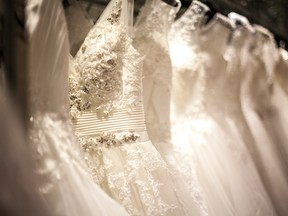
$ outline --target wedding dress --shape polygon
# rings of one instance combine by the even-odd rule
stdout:
[[[272,96],[273,96],[274,75],[275,65],[278,60],[278,51],[273,41],[272,35],[268,31],[262,27],[256,25],[256,34],[254,40],[250,49],[251,53],[243,70],[245,74],[245,78],[242,84],[242,104],[244,113],[253,135],[256,141],[257,149],[262,159],[262,173],[265,183],[278,215],[287,215],[288,210],[284,200],[287,200],[288,191],[287,164],[287,140],[285,143],[284,141],[286,133],[281,126],[281,120],[279,110],[277,108],[277,104],[273,103]]]
[[[143,98],[146,124],[148,134],[152,142],[166,161],[172,173],[173,181],[176,188],[176,192],[185,211],[185,215],[207,215],[207,211],[205,203],[201,194],[201,188],[199,185],[193,164],[193,155],[185,153],[178,148],[173,146],[171,142],[170,125],[170,99],[172,72],[172,68],[169,51],[168,36],[171,26],[182,3],[178,2],[178,7],[173,7],[160,0],[147,0],[141,9],[135,25],[133,45],[144,57],[143,74]]]
[[[47,216],[51,215],[36,186],[36,181],[33,169],[30,152],[26,142],[26,138],[24,134],[24,128],[19,119],[15,107],[12,106],[9,99],[3,92],[2,83],[0,83],[0,135],[1,139],[0,152],[0,171],[2,174],[0,180],[0,215],[7,216],[14,216],[27,215],[36,216],[40,215]]]
[[[271,200],[268,195],[266,186],[263,180],[263,174],[262,159],[259,153],[253,136],[244,115],[241,105],[241,86],[244,72],[240,68],[248,63],[241,59],[244,56],[248,56],[246,52],[249,48],[250,42],[254,32],[249,31],[249,26],[245,26],[245,23],[240,23],[229,38],[228,46],[223,56],[227,63],[226,70],[222,79],[226,81],[222,84],[223,92],[222,96],[219,95],[221,99],[222,107],[218,110],[222,110],[222,114],[218,111],[214,118],[233,139],[236,146],[234,150],[243,161],[246,168],[243,173],[244,177],[247,181],[247,188],[251,186],[251,191],[259,196],[254,198],[250,202],[254,201],[254,206],[250,205],[251,209],[246,208],[245,211],[241,210],[237,210],[243,215],[250,215],[252,213],[257,211],[264,215],[270,215],[275,214],[272,205]],[[216,78],[221,80],[221,75]],[[237,23],[241,22],[239,19]]]
[[[75,57],[75,73],[70,74],[70,101],[71,107],[70,111],[80,142],[85,154],[85,158],[95,182],[101,186],[111,197],[123,205],[131,215],[183,215],[183,211],[174,190],[166,164],[147,136],[142,100],[142,56],[133,48],[130,36],[133,13],[133,2],[125,0],[112,0],[107,7],[95,25],[90,31],[79,51]]]
[[[272,207],[249,155],[245,145],[241,142],[241,137],[237,137],[238,132],[233,127],[233,122],[223,106],[229,103],[235,104],[234,98],[223,98],[226,92],[227,85],[226,82],[226,74],[228,63],[225,57],[226,52],[230,52],[237,48],[236,44],[226,45],[235,29],[234,23],[227,18],[217,13],[214,18],[206,25],[197,30],[197,36],[195,39],[197,44],[197,49],[193,49],[195,53],[193,62],[188,63],[193,66],[188,67],[177,64],[173,72],[172,107],[173,105],[172,116],[173,123],[172,126],[172,140],[180,144],[188,151],[194,152],[198,166],[197,173],[203,189],[207,203],[210,215],[273,215],[274,212]],[[211,39],[217,34],[217,40]]]
[[[121,215],[128,215],[122,206],[120,206],[101,190],[93,181],[87,170],[77,139],[72,128],[73,127],[69,120],[68,101],[69,103],[68,90],[68,79],[69,61],[68,63],[69,51],[68,34],[63,10],[60,1],[56,0],[43,1],[39,0],[32,0],[27,2],[26,11],[27,17],[26,22],[29,38],[29,90],[30,124],[29,141],[31,145],[39,189],[42,195],[45,200],[52,215],[71,216],[79,216],[104,215],[108,216]]]

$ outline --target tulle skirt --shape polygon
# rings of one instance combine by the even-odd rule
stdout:
[[[234,135],[225,133],[214,120],[204,113],[196,116],[177,118],[172,125],[172,136],[173,143],[178,143],[180,148],[187,152],[191,152],[194,154],[196,167],[198,178],[204,193],[204,198],[208,206],[209,215],[222,215],[220,216],[243,215],[251,216],[260,215],[274,215],[274,210],[268,198],[256,171],[254,165],[249,158],[246,150]]]
[[[67,120],[66,116],[62,116],[55,114],[48,114],[42,113],[34,116],[31,120],[30,140],[36,165],[36,171],[39,182],[39,189],[52,212],[52,215],[71,216],[77,216],[81,215],[86,216],[97,215],[110,216],[119,215],[127,216],[125,209],[113,200],[97,185],[93,181],[88,172],[80,150],[78,141],[74,135],[71,123]]]
[[[80,142],[84,150],[86,161],[96,183],[100,185],[111,197],[123,205],[131,215],[155,216],[158,215],[184,215],[180,202],[175,192],[175,188],[171,179],[170,173],[166,164],[148,138],[146,132],[121,132],[117,133],[107,133],[100,136],[84,136],[80,137]]]

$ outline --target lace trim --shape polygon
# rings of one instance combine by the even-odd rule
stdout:
[[[155,0],[151,0],[150,2],[145,4],[140,10],[140,13],[137,20],[136,26],[140,26],[137,29],[136,33],[137,37],[139,37],[144,36],[145,38],[150,37],[150,38],[154,38],[155,34],[164,35],[166,35],[169,30],[171,25],[175,18],[177,13],[181,7],[181,3],[182,2],[178,1],[178,6],[176,7],[171,6],[161,1]],[[161,41],[158,42],[161,43]]]

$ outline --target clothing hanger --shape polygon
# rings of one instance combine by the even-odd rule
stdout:
[[[231,12],[235,12],[244,16],[248,19],[251,24],[257,24],[262,26],[268,29],[273,34],[278,46],[280,47],[280,41],[285,41],[286,44],[288,41],[288,35],[285,35],[285,32],[278,28],[268,15],[263,10],[262,14],[257,11],[253,11],[256,9],[246,7],[240,4],[241,3],[237,1],[217,0],[199,0],[211,8],[212,12],[213,8],[217,11],[227,16]],[[210,13],[206,14],[208,15],[208,22],[211,18],[211,11]]]
[[[248,29],[250,33],[254,34],[255,33],[255,29],[254,28],[250,23],[248,19],[246,17],[234,12],[232,12],[228,14],[228,17],[232,20],[234,21],[236,26],[242,26],[247,29]]]
[[[211,20],[213,20],[214,17],[217,12],[218,12],[217,7],[215,7],[215,3],[212,3],[208,0],[202,0],[201,2],[208,6],[210,10],[206,12],[206,18],[204,24],[204,25],[208,24]]]
[[[172,6],[177,7],[178,6],[178,2],[175,0],[161,0],[164,2]]]

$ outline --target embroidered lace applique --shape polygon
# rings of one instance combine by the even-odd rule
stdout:
[[[69,164],[73,163],[75,166],[79,167],[83,170],[85,170],[85,163],[81,164],[79,160],[81,157],[78,152],[80,152],[79,146],[76,145],[77,141],[76,137],[71,136],[74,132],[71,122],[61,119],[67,119],[68,115],[64,118],[57,114],[47,114],[39,113],[31,117],[30,120],[31,127],[29,131],[29,138],[32,148],[33,152],[33,156],[36,162],[36,172],[38,175],[40,183],[40,192],[45,194],[50,192],[58,182],[62,180],[63,176],[65,173],[65,164]]]
[[[114,111],[121,108],[133,107],[141,102],[141,74],[137,71],[141,71],[142,63],[142,59],[136,50],[132,46],[132,41],[128,36],[126,32],[126,27],[117,23],[117,12],[108,19],[114,25],[110,25],[105,22],[94,27],[89,33],[75,59],[75,67],[76,73],[70,74],[69,78],[70,90],[70,113],[72,118],[76,118],[82,111],[92,111],[98,110],[103,111],[103,114],[109,114]]]
[[[81,144],[84,149],[85,159],[95,182],[100,185],[103,189],[115,199],[122,203],[131,215],[164,215],[168,212],[171,212],[178,207],[176,206],[166,203],[160,195],[165,182],[160,182],[156,173],[167,172],[167,166],[156,151],[152,150],[148,150],[143,146],[151,145],[151,142],[137,142],[138,136],[133,133],[125,133],[120,135],[110,134],[104,134],[100,137],[81,137]],[[141,200],[142,205],[137,204],[135,201],[135,194],[136,192]],[[114,154],[114,158],[110,157]]]
[[[99,137],[79,137],[80,141],[85,152],[93,151],[99,147],[110,147],[114,146],[114,147],[129,143],[135,143],[136,140],[140,138],[140,136],[135,134],[131,132],[129,132],[116,136],[115,134],[111,133],[104,133]]]
[[[116,23],[119,24],[120,17],[122,9],[121,4],[122,6],[122,0],[117,0],[113,6],[111,14],[109,18],[106,19],[112,24],[110,25],[112,25]]]

